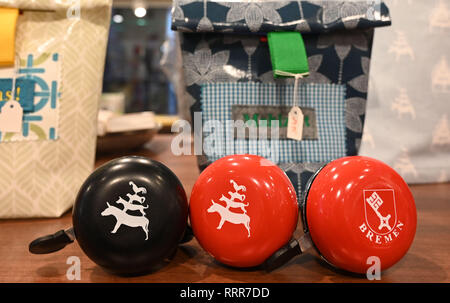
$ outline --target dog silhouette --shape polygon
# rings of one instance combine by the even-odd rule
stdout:
[[[219,200],[225,202],[226,204],[226,209],[233,208],[239,208],[245,213],[247,212],[245,208],[246,207],[250,204],[249,203],[245,204],[246,203],[236,202],[234,200],[235,196],[233,195],[232,194],[236,194],[237,193],[234,193],[230,194],[230,191],[229,193],[232,199],[230,199],[226,197],[223,195],[222,196]],[[238,199],[242,201],[245,197],[243,194],[243,199]],[[242,195],[237,194],[238,195],[240,196]]]
[[[132,195],[128,193],[128,194],[125,195],[127,196],[129,200],[128,201],[129,203],[133,203],[135,201],[141,204],[143,204],[145,201],[145,197],[140,197],[140,196],[136,194]]]
[[[125,212],[129,210],[134,211],[140,211],[143,216],[145,216],[144,208],[145,209],[149,208],[147,207],[149,206],[137,205],[125,200],[121,197],[119,197],[119,199],[115,202],[118,204],[122,204],[124,208],[123,211],[125,211]]]

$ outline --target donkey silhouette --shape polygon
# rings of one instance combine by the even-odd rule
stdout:
[[[250,227],[249,225],[250,221],[250,217],[244,213],[244,214],[235,213],[230,211],[225,207],[218,203],[216,203],[212,200],[211,199],[212,204],[207,210],[208,213],[210,213],[216,212],[220,215],[221,219],[217,229],[221,229],[223,225],[225,222],[229,222],[233,224],[243,224],[247,230],[248,232],[248,237],[250,237]]]
[[[146,235],[145,241],[148,240],[148,230],[149,220],[144,216],[133,216],[128,214],[124,211],[118,208],[119,207],[111,206],[107,201],[107,208],[100,214],[103,216],[109,216],[111,215],[115,217],[117,221],[111,233],[116,233],[119,228],[122,224],[126,225],[130,227],[141,227],[144,231]]]
[[[123,211],[126,212],[127,210],[136,211],[140,211],[140,212],[144,217],[145,215],[144,209],[146,209],[148,208],[148,206],[138,205],[132,203],[123,199],[123,198],[119,196],[119,199],[115,202],[118,204],[122,204],[124,208]]]

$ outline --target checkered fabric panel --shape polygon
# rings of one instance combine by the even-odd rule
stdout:
[[[232,154],[256,154],[267,157],[271,155],[270,159],[278,163],[323,162],[346,156],[345,138],[345,85],[327,84],[299,84],[300,107],[310,107],[316,109],[318,134],[318,140],[308,140],[298,141],[290,139],[270,140],[240,139],[233,139],[234,132],[232,128],[227,128],[225,123],[230,123],[232,105],[287,106],[293,106],[293,85],[288,85],[268,83],[245,82],[247,83],[210,83],[202,85],[202,93],[203,133],[205,145],[211,147],[204,150],[209,161],[214,161],[224,156]]]

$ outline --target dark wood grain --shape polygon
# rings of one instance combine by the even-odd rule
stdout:
[[[0,282],[69,282],[66,277],[66,272],[69,267],[66,263],[68,256],[78,256],[81,261],[81,282],[368,282],[366,279],[338,272],[326,266],[311,252],[293,260],[285,266],[271,273],[267,273],[261,270],[242,270],[226,267],[216,262],[204,252],[195,240],[180,247],[171,263],[154,273],[145,276],[128,278],[114,276],[101,269],[84,255],[77,243],[67,246],[64,250],[48,255],[33,255],[28,252],[28,243],[37,237],[71,226],[71,215],[69,211],[63,217],[54,219],[0,220]],[[450,282],[450,183],[444,184],[422,185],[411,186],[418,210],[418,226],[415,240],[407,255],[396,265],[382,273],[381,282]],[[170,152],[171,135],[159,135],[144,148],[130,154],[146,156],[163,162],[178,175],[189,195],[199,174],[196,164],[195,156],[175,156]],[[111,154],[107,155],[99,155],[96,164],[98,166],[114,158],[126,154]],[[297,234],[302,233],[298,229]]]

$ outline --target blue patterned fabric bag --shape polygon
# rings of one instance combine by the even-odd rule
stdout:
[[[172,12],[172,29],[180,32],[181,45],[187,98],[191,103],[191,113],[202,112],[203,128],[199,130],[204,140],[211,139],[215,142],[214,152],[204,152],[198,159],[199,168],[203,169],[212,162],[226,155],[247,153],[267,156],[269,140],[236,136],[235,130],[220,126],[204,127],[211,121],[254,120],[257,127],[262,124],[269,126],[275,120],[279,127],[279,140],[270,157],[285,171],[296,189],[299,199],[310,176],[325,163],[340,157],[357,154],[361,140],[365,115],[369,69],[374,28],[391,24],[388,8],[381,1],[244,1],[174,0]],[[287,115],[293,104],[294,79],[290,78],[274,79],[268,43],[266,39],[267,33],[277,31],[297,31],[302,34],[308,58],[309,76],[301,80],[298,86],[299,105],[306,116],[302,141],[286,138]]]

